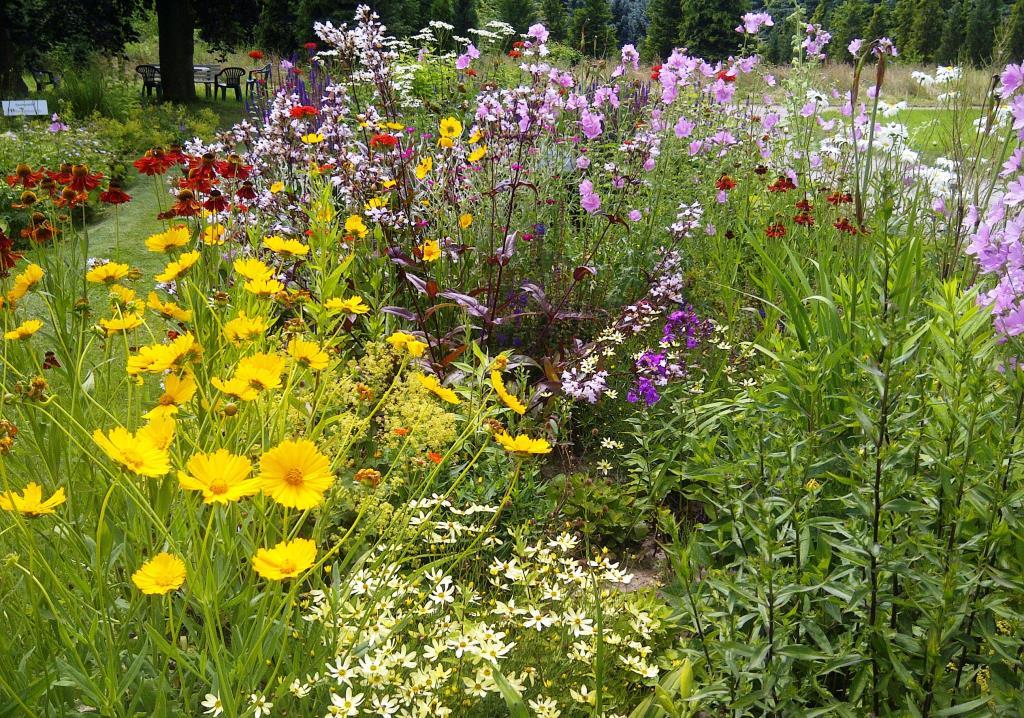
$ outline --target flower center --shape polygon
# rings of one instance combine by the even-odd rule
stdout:
[[[284,474],[284,482],[291,486],[300,486],[303,482],[304,478],[303,473],[299,468],[291,468]]]
[[[209,485],[209,489],[211,493],[218,495],[223,494],[227,492],[229,487],[226,481],[219,479],[221,480],[216,480]]]
[[[174,404],[174,397],[167,393],[165,393],[160,396],[159,401],[160,406],[169,406]]]

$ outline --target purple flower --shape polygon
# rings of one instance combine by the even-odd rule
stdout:
[[[863,42],[862,38],[854,38],[849,44],[847,49],[852,56],[856,57],[860,52]]]
[[[766,13],[752,13],[748,12],[743,15],[741,19],[742,21],[741,25],[736,28],[736,32],[750,35],[755,34],[763,27],[771,27],[775,24],[770,14]]]
[[[51,118],[51,123],[49,126],[48,131],[54,134],[66,131],[69,129],[67,125],[62,122],[58,114],[54,113]]]
[[[1001,74],[999,92],[1004,99],[1009,97],[1024,85],[1024,63],[1015,65],[1009,64],[1006,66]]]
[[[590,214],[596,213],[601,205],[601,200],[599,195],[593,191],[593,183],[589,180],[584,180],[580,185],[579,190],[582,208]]]
[[[632,209],[628,215],[629,219],[633,222],[639,222],[642,218],[642,212],[637,209]]]
[[[676,137],[681,139],[690,136],[690,135],[695,127],[695,125],[684,117],[680,117],[675,125],[674,130]]]
[[[589,109],[584,109],[581,115],[580,121],[584,135],[591,140],[597,138],[602,132],[602,125],[603,115],[599,113],[591,113]]]

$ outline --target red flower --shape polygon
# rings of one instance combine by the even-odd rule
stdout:
[[[736,82],[736,76],[733,70],[720,70],[716,75],[716,79],[721,80],[728,83]]]
[[[304,48],[310,51],[316,50],[317,48],[317,43],[315,42],[308,42],[304,44]]]
[[[662,67],[661,63],[653,66],[652,65],[650,79],[656,81],[660,79],[660,74]]]
[[[734,189],[736,186],[736,182],[732,178],[724,174],[715,182],[716,189],[723,191],[728,191]]]
[[[521,52],[519,50],[513,49],[508,52],[508,56],[513,59],[518,58],[521,56]]]
[[[199,157],[187,157],[186,160],[189,166],[189,178],[213,179],[217,167],[217,162],[215,156],[212,152],[208,152]]]
[[[6,180],[9,186],[14,186],[19,183],[25,188],[33,188],[43,176],[44,171],[41,167],[38,172],[33,172],[28,164],[20,163],[16,167],[14,174],[6,176]]]
[[[72,165],[69,163],[62,163],[57,172],[46,171],[47,176],[55,182],[61,185],[68,185],[72,180]]]
[[[13,251],[13,240],[10,238],[0,228],[0,276],[8,276],[9,270],[15,266],[17,262],[22,256],[21,254]]]
[[[255,199],[256,193],[253,185],[251,181],[247,180],[246,179],[235,193],[236,197],[247,200]]]
[[[71,181],[67,184],[69,188],[80,193],[86,193],[92,191],[98,187],[103,176],[101,173],[90,173],[87,165],[73,165],[71,173]]]
[[[853,201],[852,195],[849,193],[843,193],[836,191],[831,193],[826,197],[826,201],[834,206],[838,206],[839,204],[850,203]]]
[[[301,106],[292,107],[289,112],[290,117],[297,119],[314,116],[318,114],[318,110],[315,106],[309,105],[299,105]]]
[[[208,198],[203,204],[204,208],[212,212],[223,212],[230,208],[230,202],[218,189],[211,189]]]
[[[787,232],[785,226],[780,223],[769,224],[766,230],[766,235],[771,238],[780,238],[785,236]]]
[[[253,50],[248,53],[249,57],[254,60],[261,60],[265,57],[263,51],[259,50]]]
[[[119,183],[112,179],[106,190],[100,193],[99,198],[100,202],[107,204],[118,205],[125,203],[131,200],[131,196],[124,192]]]
[[[56,356],[54,351],[49,350],[45,352],[44,363],[43,361],[42,367],[45,371],[47,369],[60,368],[61,365]]]
[[[443,456],[439,453],[434,451],[427,452],[427,458],[431,461],[436,464],[440,464],[443,460]]]
[[[863,228],[859,230],[847,217],[842,217],[834,223],[834,227],[841,232],[853,235],[864,232]]]
[[[468,68],[463,71],[466,75],[473,77],[477,76],[477,71],[471,68]]]
[[[242,158],[236,153],[229,154],[227,159],[216,163],[216,170],[222,177],[239,179],[244,180],[248,178],[252,170],[252,166],[244,164]]]
[[[794,216],[793,219],[794,223],[805,226],[814,226],[815,222],[814,217],[810,214],[806,212],[802,212]]]
[[[398,145],[398,138],[389,134],[374,134],[370,141],[370,149],[385,147],[386,148],[392,148]]]
[[[66,207],[70,208],[85,204],[88,200],[88,193],[76,191],[73,187],[69,186],[63,189],[59,197],[54,200],[54,205],[60,207]]]
[[[795,207],[802,212],[809,212],[813,210],[813,207],[809,201],[805,198],[796,202]]]
[[[785,176],[780,176],[777,180],[768,186],[768,192],[785,192],[791,190],[796,189],[796,186],[790,178]]]
[[[155,155],[153,150],[148,150],[142,157],[134,161],[133,165],[141,175],[151,176],[162,174],[166,171],[163,161]]]
[[[190,189],[183,189],[178,194],[175,202],[172,206],[170,211],[173,216],[195,216],[200,213],[201,207],[194,194]]]

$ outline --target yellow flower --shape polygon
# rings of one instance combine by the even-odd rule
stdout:
[[[42,487],[33,481],[25,486],[20,496],[11,491],[0,493],[0,509],[18,512],[28,517],[33,518],[54,513],[56,507],[66,501],[65,493],[63,488],[58,488],[49,499],[43,500],[42,495]]]
[[[417,179],[423,180],[432,169],[433,166],[432,157],[422,157],[417,165],[415,172]]]
[[[314,218],[319,222],[324,223],[328,223],[332,221],[334,217],[334,209],[329,204],[321,203],[315,207]]]
[[[166,552],[160,552],[148,561],[132,575],[132,581],[141,592],[148,595],[162,595],[179,588],[183,585],[186,577],[186,570],[184,562],[178,557]]]
[[[127,332],[136,328],[143,324],[143,320],[141,314],[131,313],[119,317],[103,318],[99,319],[99,324],[105,331],[107,337]]]
[[[185,332],[177,337],[169,344],[155,344],[142,347],[137,354],[129,357],[126,370],[129,375],[135,376],[141,373],[162,373],[178,366],[187,358],[198,359],[202,351],[191,332]]]
[[[166,253],[186,245],[189,241],[191,237],[190,229],[185,225],[176,225],[163,232],[151,235],[145,242],[145,245],[149,251],[159,253]]]
[[[436,240],[429,240],[420,245],[420,249],[424,261],[431,262],[438,260],[441,256],[441,252],[439,242]]]
[[[307,539],[298,538],[291,541],[284,541],[279,543],[272,549],[260,548],[252,559],[254,570],[262,577],[269,580],[280,580],[296,577],[311,567],[315,561],[317,551],[314,541]]]
[[[42,328],[43,322],[37,319],[30,319],[23,322],[15,329],[5,332],[4,338],[8,340],[23,340],[30,337]]]
[[[360,215],[352,215],[345,220],[345,229],[346,233],[360,239],[365,238],[368,233],[368,229]]]
[[[123,278],[129,274],[131,268],[127,264],[112,262],[108,262],[95,267],[86,274],[87,281],[94,283],[102,283],[111,284]]]
[[[542,438],[538,439],[531,439],[528,435],[521,434],[513,438],[505,432],[495,434],[495,438],[502,447],[507,451],[517,455],[524,456],[550,453],[552,449],[548,441]]]
[[[324,135],[321,133],[309,133],[304,135],[300,138],[303,143],[308,145],[320,143],[324,141]]]
[[[224,225],[219,223],[214,223],[204,228],[202,234],[202,240],[204,244],[211,246],[224,244],[225,240],[226,229]]]
[[[295,440],[287,439],[263,454],[260,459],[260,472],[259,479],[262,490],[278,503],[286,507],[304,510],[315,507],[323,501],[324,494],[333,484],[334,478],[328,458],[322,454],[313,442],[305,439]]]
[[[287,349],[288,354],[297,362],[315,371],[321,370],[327,367],[329,363],[329,355],[315,342],[306,340],[299,338],[293,338],[289,343]]]
[[[167,282],[176,280],[190,269],[194,265],[199,261],[201,255],[199,251],[184,252],[176,261],[169,262],[161,273],[155,276],[155,279],[160,282]]]
[[[453,139],[449,137],[442,137],[438,141],[438,145],[444,148],[449,149],[453,148],[455,143]]]
[[[395,131],[401,131],[405,129],[405,125],[398,122],[390,121],[385,123],[385,127],[390,130]]]
[[[402,331],[396,331],[385,340],[398,351],[406,350],[411,357],[420,357],[428,345],[424,342],[418,340],[412,335]]]
[[[147,306],[163,318],[184,322],[190,321],[193,315],[193,311],[184,309],[172,301],[162,301],[155,292],[150,292],[147,301]]]
[[[273,272],[265,263],[255,258],[235,259],[232,266],[235,272],[239,275],[248,280],[268,279],[272,276]]]
[[[164,380],[164,389],[157,402],[157,406],[152,409],[143,416],[149,420],[161,415],[172,415],[177,413],[179,407],[191,400],[196,392],[197,386],[194,378],[190,373],[180,377],[170,373]]]
[[[486,145],[481,145],[474,149],[468,156],[468,161],[471,163],[475,163],[479,161],[486,155],[487,149]]]
[[[271,278],[265,278],[261,279],[256,279],[245,282],[244,287],[245,290],[255,295],[265,297],[277,294],[284,290],[284,285],[278,280]]]
[[[525,414],[526,406],[515,396],[509,393],[505,386],[499,371],[493,370],[490,374],[490,380],[493,388],[505,405],[519,415]]]
[[[472,133],[469,139],[469,144],[475,144],[481,140],[483,136],[481,132],[478,130]]]
[[[459,404],[460,400],[454,391],[441,385],[437,378],[431,375],[425,375],[418,372],[415,377],[419,384],[430,391],[438,397],[446,402],[453,404]]]
[[[219,449],[211,454],[199,453],[192,456],[187,463],[188,473],[178,471],[179,484],[182,489],[201,491],[206,504],[218,503],[226,504],[257,493],[260,491],[259,481],[249,478],[252,470],[250,462],[247,458],[233,454],[224,449]]]
[[[267,248],[276,253],[284,255],[304,256],[309,253],[310,247],[297,240],[293,239],[286,239],[277,235],[273,235],[265,238],[262,244]]]
[[[138,303],[136,299],[136,293],[134,290],[119,284],[110,285],[109,294],[115,307],[120,306],[127,310],[134,311],[138,311]]]
[[[468,213],[464,213],[459,216],[458,222],[461,229],[465,229],[469,228],[472,224],[474,218],[472,214]]]
[[[449,117],[441,120],[439,124],[439,130],[442,137],[451,138],[457,137],[461,135],[463,131],[462,123],[454,117]]]
[[[223,331],[225,338],[233,344],[238,345],[245,341],[254,339],[263,335],[269,324],[261,317],[249,317],[243,309],[237,317],[227,322],[224,326]]]
[[[392,179],[388,179],[381,182],[382,187],[385,189],[390,189],[396,186],[397,184],[396,180]]]
[[[381,209],[386,207],[388,203],[388,197],[374,197],[364,204],[364,207],[367,211],[375,209]],[[394,181],[392,181],[392,186],[394,185]]]
[[[8,302],[15,302],[23,297],[43,279],[44,271],[40,265],[33,263],[27,266],[15,279],[12,288],[8,293],[7,298]]]
[[[243,401],[251,401],[257,398],[260,392],[281,387],[281,374],[284,369],[284,359],[277,355],[265,353],[259,353],[245,358],[240,361],[233,377],[226,381],[215,377],[211,381],[214,387]]]
[[[284,182],[280,181],[275,181],[270,186],[269,190],[272,194],[276,194],[284,190],[285,186]]]
[[[139,476],[158,477],[165,475],[170,469],[169,459],[166,450],[159,448],[151,437],[143,430],[134,434],[121,427],[117,427],[104,434],[99,428],[93,432],[93,439],[112,460]]]
[[[174,418],[170,414],[165,413],[149,418],[146,424],[136,432],[136,437],[143,437],[150,440],[157,448],[163,451],[168,450],[173,440],[176,426]]]
[[[353,296],[346,299],[336,298],[331,298],[324,302],[324,307],[332,314],[342,313],[350,315],[359,315],[364,314],[370,311],[369,307],[360,296]]]

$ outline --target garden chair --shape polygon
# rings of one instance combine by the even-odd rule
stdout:
[[[249,71],[246,83],[246,95],[250,97],[253,96],[266,96],[268,92],[270,80],[271,66],[269,63],[263,67],[255,69]]]
[[[48,85],[55,89],[59,85],[60,79],[58,75],[51,71],[36,67],[29,67],[30,71],[33,77],[36,87],[36,92],[41,93]]]
[[[226,67],[215,75],[215,82],[214,97],[219,90],[223,98],[226,99],[228,89],[234,89],[237,100],[242,100],[241,77],[246,74],[245,69],[240,67]]]
[[[152,96],[154,89],[158,98],[162,97],[162,83],[160,77],[158,66],[147,64],[137,65],[135,71],[142,77],[143,83],[142,93],[147,96]]]
[[[210,97],[215,84],[215,78],[220,69],[220,65],[200,65],[194,67],[194,83],[204,85],[205,93],[205,97]]]

